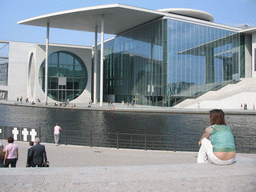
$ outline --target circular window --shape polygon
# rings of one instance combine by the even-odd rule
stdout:
[[[62,102],[70,101],[76,98],[81,95],[87,85],[88,75],[86,67],[82,60],[74,54],[66,51],[61,51],[50,54],[48,60],[48,96],[54,100]],[[41,65],[39,71],[39,81],[41,85],[43,91],[45,92],[45,59]]]

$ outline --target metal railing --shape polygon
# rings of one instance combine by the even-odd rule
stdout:
[[[97,132],[81,130],[69,130],[67,129],[62,131],[60,138],[60,144],[71,145],[80,145],[85,146],[96,147],[123,148],[131,149],[154,150],[177,151],[199,151],[198,141],[202,135],[195,135],[177,134],[165,135],[149,134],[145,133],[141,134],[129,133],[121,133]],[[14,140],[27,142],[32,141],[38,136],[42,142],[54,143],[53,132],[49,133],[49,130],[41,130],[41,128],[31,128],[15,126],[0,126],[0,139],[6,139],[10,136],[14,136]],[[235,140],[236,148],[237,152],[244,153],[256,153],[256,135],[249,136],[234,136]]]
[[[103,147],[118,148],[141,149],[146,150],[150,149],[157,150],[166,150],[177,151],[176,146],[177,144],[176,139],[177,135],[156,135],[150,134],[144,133],[146,134],[123,133],[115,132],[117,133],[102,133],[89,131],[89,132],[65,130],[65,135],[62,134],[62,141],[66,144],[76,144],[94,147]],[[73,134],[72,138],[69,136]]]

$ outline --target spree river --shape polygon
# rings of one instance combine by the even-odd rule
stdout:
[[[209,114],[180,114],[158,113],[148,113],[105,111],[81,110],[57,108],[46,108],[26,107],[20,106],[0,105],[0,126],[13,126],[35,128],[41,127],[42,140],[46,142],[53,142],[53,128],[57,121],[63,129],[61,143],[65,142],[63,137],[65,130],[74,135],[72,136],[77,136],[87,132],[99,133],[103,134],[98,137],[105,137],[110,134],[118,132],[120,133],[158,135],[167,135],[171,137],[174,135],[181,135],[182,137],[176,139],[180,142],[184,142],[189,140],[190,144],[193,144],[194,151],[198,150],[197,143],[203,133],[205,128],[209,125]],[[237,138],[245,138],[252,135],[256,135],[255,120],[255,116],[251,115],[226,115],[226,122],[228,126],[230,126],[233,133]],[[252,141],[243,141],[245,145],[249,142],[251,146]],[[81,143],[78,138],[75,144]]]

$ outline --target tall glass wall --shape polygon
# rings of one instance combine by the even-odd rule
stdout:
[[[7,86],[8,80],[8,60],[6,61],[0,61],[0,85],[2,85]]]
[[[223,86],[231,82],[240,78],[240,35],[234,32],[226,30],[184,22],[172,20],[168,20],[168,73],[167,77],[168,103],[169,106],[174,105],[179,99],[190,97],[196,97],[210,90],[218,89]]]
[[[166,24],[166,20],[159,20],[143,26],[121,35],[112,40],[105,43],[104,45],[105,49],[104,70],[104,93],[106,100],[109,95],[115,95],[115,101],[120,102],[122,101],[132,103],[150,105],[162,105],[166,84],[166,62],[164,58],[164,46],[166,43],[166,38],[165,34],[167,33]]]
[[[86,66],[80,58],[74,54],[66,51],[59,51],[49,55],[48,70],[48,96],[54,100],[62,102],[70,101],[76,98],[81,95],[85,88],[87,83],[87,78],[88,78]],[[40,67],[39,74],[39,81],[42,87],[43,91],[45,91],[45,59]]]
[[[216,90],[229,83],[238,79],[243,76],[244,71],[241,70],[244,66],[240,35],[234,32],[217,28],[168,19],[162,19],[143,25],[124,34],[120,35],[104,44],[105,49],[104,68],[104,93],[106,100],[108,96],[114,96],[116,102],[133,102],[144,105],[173,106],[178,102],[186,98],[196,97],[210,90]]]

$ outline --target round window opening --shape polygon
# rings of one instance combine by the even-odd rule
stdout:
[[[74,54],[66,51],[61,51],[50,54],[48,58],[48,96],[52,99],[61,102],[71,101],[75,99],[81,95],[87,85],[88,75],[86,67],[82,60]],[[43,91],[45,92],[45,59],[41,65],[39,71],[39,81],[41,85]]]

